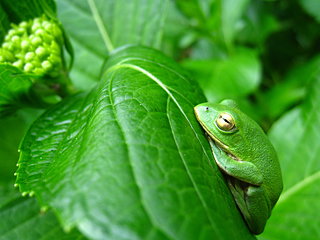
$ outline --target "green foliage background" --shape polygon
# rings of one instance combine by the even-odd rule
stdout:
[[[50,239],[54,236],[60,239],[102,239],[106,236],[112,236],[116,239],[198,239],[209,239],[210,235],[222,240],[237,236],[241,239],[253,239],[242,220],[217,169],[212,170],[212,177],[201,182],[197,176],[202,175],[210,176],[210,167],[205,162],[207,145],[189,110],[200,101],[219,101],[225,98],[232,98],[238,101],[241,109],[257,121],[268,134],[278,153],[283,174],[284,190],[267,224],[265,231],[257,239],[320,239],[320,207],[320,161],[318,157],[320,149],[320,54],[320,5],[318,0],[272,1],[228,0],[150,1],[146,0],[126,1],[89,0],[85,1],[69,0],[46,1],[36,0],[14,4],[8,0],[0,2],[0,43],[11,23],[38,16],[44,12],[49,15],[57,14],[74,49],[74,63],[70,73],[70,78],[77,89],[84,92],[93,89],[85,99],[80,95],[72,96],[39,117],[43,110],[23,108],[11,116],[0,119],[0,239],[45,239]],[[165,207],[158,211],[155,203],[162,197],[166,200],[171,211],[175,211],[175,200],[169,201],[170,192],[164,190],[162,195],[152,198],[157,192],[149,189],[144,171],[153,172],[152,179],[161,179],[160,173],[140,166],[134,159],[139,159],[138,148],[129,142],[127,147],[138,154],[132,157],[137,175],[134,186],[124,183],[127,171],[123,168],[115,178],[93,168],[82,173],[97,178],[101,177],[111,185],[117,183],[134,195],[136,185],[142,189],[142,198],[154,221],[146,223],[156,229],[147,235],[140,225],[149,218],[132,211],[132,215],[117,219],[117,223],[127,227],[126,232],[118,233],[116,224],[112,225],[112,234],[98,231],[109,225],[109,219],[94,219],[100,205],[87,211],[82,202],[89,201],[91,195],[102,193],[96,196],[101,202],[90,202],[92,206],[111,199],[104,191],[105,184],[92,186],[101,188],[85,196],[86,189],[76,188],[71,184],[62,184],[69,176],[59,176],[61,169],[68,168],[68,164],[47,168],[30,153],[20,158],[25,167],[18,170],[18,181],[21,191],[37,197],[38,201],[28,197],[23,198],[13,189],[15,166],[19,157],[17,150],[22,139],[33,121],[37,120],[27,135],[21,148],[41,152],[52,147],[51,142],[78,145],[73,137],[78,134],[72,127],[56,125],[57,129],[53,129],[48,119],[55,123],[64,121],[64,116],[81,113],[72,117],[76,126],[89,134],[79,135],[84,144],[91,147],[93,153],[72,147],[72,151],[44,158],[56,163],[59,159],[77,157],[85,159],[91,154],[95,154],[97,160],[93,165],[105,163],[98,160],[105,145],[93,144],[88,139],[91,133],[103,142],[105,129],[96,127],[104,121],[99,109],[104,109],[99,100],[112,78],[114,82],[126,80],[126,88],[138,89],[144,86],[134,85],[134,77],[143,79],[145,75],[123,70],[129,66],[136,69],[146,69],[155,76],[154,81],[165,85],[165,95],[174,96],[185,115],[179,115],[177,109],[171,108],[164,110],[172,125],[156,125],[160,128],[172,131],[173,135],[158,135],[165,141],[176,140],[177,148],[165,156],[175,156],[176,151],[186,157],[186,167],[204,199],[209,209],[199,207],[199,211],[190,218],[201,216],[201,210],[211,223],[199,238],[196,228],[181,228],[181,232],[174,232],[181,216],[187,216],[185,212],[166,222]],[[154,104],[160,104],[162,90],[151,84],[149,88],[140,91],[139,104],[131,103],[123,110],[120,105],[115,115],[121,120],[127,137],[135,138],[139,134],[131,131],[123,111],[131,111],[132,123],[143,116],[141,106],[148,108]],[[0,69],[0,94],[7,99],[29,87],[29,80],[23,85],[13,82],[8,89],[6,84],[8,69]],[[182,201],[184,206],[201,205],[198,201],[191,202],[194,193],[186,192]],[[35,171],[50,171],[45,177],[45,185],[36,177],[26,174]],[[187,141],[195,152],[184,151],[183,139],[200,139],[198,143]],[[157,49],[168,57],[149,49],[134,47],[122,48],[127,44],[142,45]],[[206,171],[199,174],[192,166],[198,158]],[[58,135],[50,142],[34,140],[52,134],[56,130]],[[184,185],[173,176],[169,183],[176,189]],[[120,101],[133,93],[126,89],[119,93]],[[195,130],[191,132],[179,128],[179,118],[184,126],[193,126]],[[102,217],[112,215],[114,220],[118,212],[103,208],[107,213]],[[172,164],[164,162],[163,170],[170,172]],[[87,186],[85,178],[78,178],[77,184]],[[66,129],[71,133],[69,137],[58,134]],[[109,188],[111,192],[122,197],[117,188]],[[183,86],[185,75],[193,81]],[[118,156],[124,156],[126,151],[118,148]],[[129,203],[123,201],[118,207],[124,209]],[[172,174],[184,178],[185,171]],[[150,117],[150,121],[160,124],[157,118]],[[145,133],[139,141],[143,142],[149,134]],[[220,203],[221,207],[214,212],[210,211]],[[82,119],[87,119],[88,126],[83,126]],[[105,69],[111,74],[102,78]],[[182,73],[179,77],[173,76],[172,72]],[[156,144],[150,136],[148,144]],[[141,153],[154,150],[143,145],[146,150]],[[134,115],[134,110],[141,111],[141,115]],[[158,64],[171,72],[160,70]],[[37,231],[32,231],[34,225],[38,226]],[[87,114],[83,109],[89,109],[91,114]],[[208,183],[213,190],[206,190]],[[11,98],[18,102],[24,99]],[[152,102],[153,96],[159,100]],[[84,160],[82,164],[92,164]],[[55,191],[47,191],[51,186]],[[144,85],[149,86],[147,78]],[[178,84],[173,84],[175,77]],[[212,222],[221,223],[215,226]],[[184,117],[189,121],[183,122]]]

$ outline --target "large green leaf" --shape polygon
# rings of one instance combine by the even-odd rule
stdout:
[[[51,206],[59,216],[64,226],[68,228],[75,225],[87,236],[94,239],[252,239],[238,211],[222,176],[213,159],[208,142],[194,116],[193,106],[205,100],[197,85],[186,77],[178,65],[155,50],[139,47],[128,47],[117,51],[110,58],[106,66],[106,71],[97,88],[87,95],[81,94],[69,98],[47,112],[35,122],[22,143],[17,182],[22,192],[33,192],[42,204]]]
[[[319,140],[320,132],[318,127],[320,123],[320,116],[319,112],[320,104],[320,78],[318,74],[317,79],[310,84],[307,90],[306,98],[302,105],[289,112],[274,125],[270,133],[270,137],[278,152],[283,174],[284,186],[284,190],[276,206],[273,211],[271,218],[261,239],[294,239],[308,239],[313,240],[320,238],[319,221],[320,223],[320,204],[319,200],[320,196],[320,163],[318,155],[320,154],[320,144]]]
[[[118,47],[128,44],[139,44],[158,48],[160,47],[163,30],[164,19],[166,15],[166,11],[167,0],[138,0],[134,1],[118,0],[89,0],[85,1],[71,0],[67,1],[63,0],[58,0],[57,3],[59,19],[61,20],[75,49],[75,57],[74,66],[71,72],[71,77],[78,88],[83,89],[87,89],[92,86],[99,80],[100,70],[104,60],[107,58],[109,52]]]
[[[9,187],[4,187],[0,186],[0,240],[11,240],[15,239],[32,240],[40,239],[45,240],[57,239],[62,240],[82,240],[87,239],[75,230],[67,234],[63,232],[62,228],[60,227],[56,218],[52,212],[41,212],[36,200],[29,198],[22,198],[18,192],[14,191],[12,185]]]

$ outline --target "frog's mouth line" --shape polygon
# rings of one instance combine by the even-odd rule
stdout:
[[[210,134],[210,130],[201,122],[197,113],[197,111],[195,111],[195,114],[196,118],[200,121],[198,121],[202,127],[205,131],[205,133],[215,144],[220,150],[224,152],[231,158],[237,161],[242,161],[234,155],[233,155],[228,146],[214,136],[215,135]]]
[[[223,143],[219,140],[218,140],[213,136],[210,134],[206,132],[205,132],[208,138],[209,138],[213,141],[217,148],[218,148],[222,151],[228,155],[228,157],[232,158],[233,160],[238,161],[240,162],[241,160],[232,154],[231,151],[230,151],[228,146]]]
[[[218,148],[222,151],[226,153],[228,156],[228,157],[232,158],[232,159],[237,161],[241,161],[240,159],[233,155],[229,149],[229,147],[219,140],[217,138],[211,134],[209,132],[207,128],[201,124],[205,130],[205,132],[206,136],[212,140],[215,144],[217,148]]]

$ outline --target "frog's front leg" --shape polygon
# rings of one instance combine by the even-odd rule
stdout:
[[[209,137],[208,138],[209,142],[216,162],[220,169],[228,175],[245,182],[249,183],[253,185],[259,186],[261,185],[263,181],[263,177],[261,173],[257,167],[252,163],[251,162],[239,161],[236,160],[231,157],[225,152],[218,147],[216,145],[213,140]]]
[[[267,220],[270,216],[271,206],[270,208],[270,203],[267,197],[263,186],[259,186],[259,187],[246,184],[246,186],[240,181],[236,179],[228,178],[228,184],[231,191],[237,204],[251,232],[255,234],[260,234],[264,229]]]

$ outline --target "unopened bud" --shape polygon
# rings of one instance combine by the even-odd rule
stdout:
[[[46,60],[42,62],[41,66],[47,71],[51,69],[52,68],[52,64],[47,60]]]
[[[23,28],[27,28],[28,24],[26,21],[21,21],[23,22],[19,23],[19,27]]]
[[[16,30],[13,29],[9,30],[7,35],[10,37],[14,36],[15,35],[15,31]]]
[[[32,32],[35,32],[41,28],[41,24],[36,22],[34,23],[33,24],[31,28]]]
[[[16,34],[20,36],[21,36],[25,33],[26,29],[22,28],[18,28],[17,30],[16,28]]]
[[[30,61],[35,57],[35,53],[33,52],[28,52],[27,54],[26,52],[25,59],[26,61]]]
[[[22,40],[21,43],[21,47],[23,50],[27,50],[30,44],[31,43],[27,40]]]
[[[35,31],[35,35],[41,36],[45,35],[45,31],[42,29],[38,29]]]
[[[45,21],[42,22],[42,26],[45,28],[51,25],[51,23],[50,22],[45,20]]]
[[[24,66],[23,70],[27,72],[31,72],[33,70],[34,66],[30,63],[26,63]]]
[[[22,68],[23,66],[23,61],[19,59],[20,60],[15,61],[12,65],[18,68]]]
[[[7,35],[4,38],[5,40],[0,49],[0,62],[6,62],[27,72],[31,72],[40,75],[58,76],[60,74],[62,66],[61,51],[61,47],[63,44],[63,35],[58,23],[45,16],[41,16],[41,17],[22,22],[17,25],[12,24],[12,29],[8,31]]]
[[[17,43],[20,42],[20,37],[19,37],[15,35],[15,36],[12,37],[11,40],[13,43]]]
[[[39,36],[36,36],[31,39],[31,44],[34,46],[39,46],[41,44],[42,40]]]
[[[38,47],[35,51],[36,54],[41,58],[43,58],[47,53],[46,49],[44,47],[40,46],[41,47]]]

